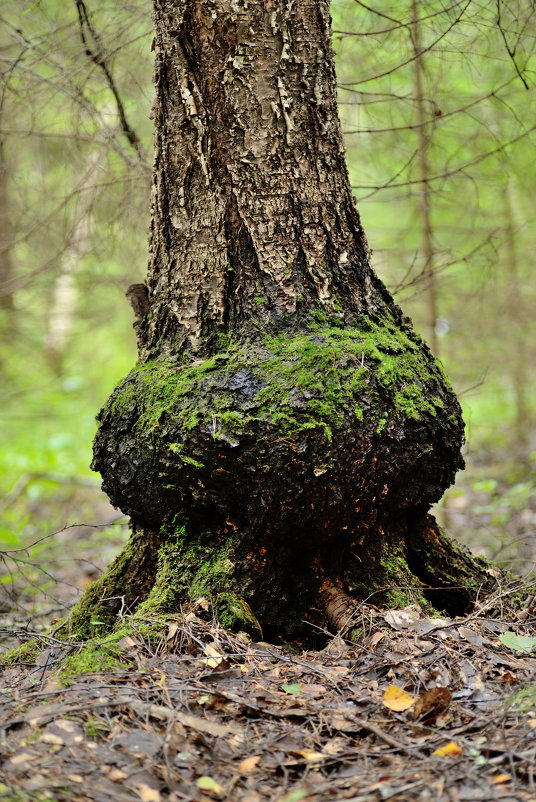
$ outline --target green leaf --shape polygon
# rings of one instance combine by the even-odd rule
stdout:
[[[199,788],[203,790],[212,791],[218,794],[222,793],[223,789],[222,786],[209,776],[202,776],[196,780],[196,784]]]
[[[303,788],[298,788],[291,791],[280,801],[282,802],[298,802],[305,797],[309,795],[310,791],[302,787]]]
[[[499,639],[503,645],[512,650],[526,653],[530,653],[536,649],[536,637],[517,635],[511,631],[507,631],[500,635]]]
[[[12,530],[7,528],[0,528],[0,545],[19,545],[19,538],[16,533]]]
[[[298,683],[294,683],[292,684],[284,684],[280,687],[285,693],[298,695],[302,693],[301,689],[301,685]]]

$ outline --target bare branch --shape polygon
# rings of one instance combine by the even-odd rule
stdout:
[[[526,90],[531,89],[522,73],[516,60],[516,53],[517,45],[513,48],[509,45],[505,30],[502,25],[501,6],[501,0],[496,0],[497,4],[497,26],[500,32],[507,52],[513,64],[517,74],[522,82]]]
[[[129,123],[127,119],[124,107],[108,63],[99,35],[91,23],[87,9],[83,0],[75,0],[79,22],[81,40],[84,45],[86,54],[92,62],[103,70],[109,87],[115,99],[122,129],[128,141],[138,153],[140,159],[144,160],[144,155],[139,137]],[[89,43],[90,38],[93,43],[93,50]]]

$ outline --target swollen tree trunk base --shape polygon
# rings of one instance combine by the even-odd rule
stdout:
[[[130,544],[72,614],[73,632],[86,636],[111,622],[120,609],[142,615],[175,614],[202,597],[224,627],[248,631],[253,637],[299,637],[310,624],[340,628],[350,610],[333,602],[334,596],[399,607],[415,601],[454,613],[466,613],[482,583],[490,582],[484,566],[445,539],[427,512],[450,483],[461,460],[459,452],[463,436],[457,403],[432,355],[407,325],[365,318],[357,328],[343,328],[334,320],[315,318],[307,326],[243,342],[228,343],[226,349],[206,359],[183,364],[169,359],[140,364],[115,391],[101,414],[93,466],[100,471],[112,502],[132,518],[135,528]]]
[[[135,530],[130,542],[101,578],[91,586],[74,610],[62,635],[77,639],[98,637],[123,626],[125,617],[134,614],[134,621],[165,621],[166,617],[188,612],[192,606],[206,611],[207,620],[216,620],[225,628],[235,631],[245,631],[255,639],[279,639],[304,643],[313,641],[318,631],[340,631],[351,638],[359,628],[359,604],[364,601],[378,606],[401,607],[417,603],[424,609],[462,615],[470,612],[477,597],[490,593],[495,581],[485,562],[472,556],[455,544],[442,533],[431,516],[425,516],[403,540],[378,541],[377,535],[362,539],[361,560],[348,548],[342,573],[337,574],[335,565],[331,565],[332,573],[326,573],[327,555],[320,550],[316,555],[298,555],[280,546],[268,560],[266,549],[252,549],[250,540],[228,533],[226,538],[217,539],[213,536],[189,537],[183,524],[157,538],[154,534]],[[251,549],[245,560],[244,549]]]

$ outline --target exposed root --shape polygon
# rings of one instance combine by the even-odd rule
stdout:
[[[352,629],[355,629],[355,615],[357,611],[357,602],[329,580],[325,579],[322,584],[320,590],[320,598],[321,606],[327,618],[329,625],[339,632],[346,636],[351,636]]]

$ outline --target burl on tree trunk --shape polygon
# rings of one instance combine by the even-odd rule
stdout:
[[[113,503],[133,519],[132,541],[73,612],[74,630],[89,635],[93,618],[112,624],[119,605],[143,612],[174,613],[203,596],[224,626],[288,638],[303,630],[305,619],[337,627],[346,623],[355,598],[396,605],[418,600],[452,612],[466,612],[485,576],[484,567],[445,538],[428,512],[462,466],[463,424],[459,405],[439,365],[369,266],[367,244],[351,194],[337,105],[328,0],[155,0],[156,96],[153,109],[156,133],[150,264],[147,285],[131,287],[140,362],[114,392],[100,415],[93,462]]]

